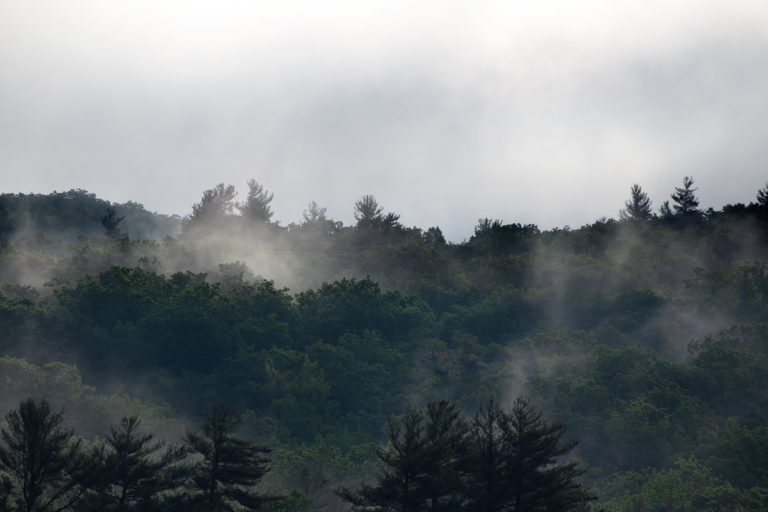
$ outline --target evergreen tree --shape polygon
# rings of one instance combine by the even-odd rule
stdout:
[[[637,184],[633,184],[631,188],[631,198],[625,202],[625,208],[620,213],[620,218],[623,220],[627,220],[637,222],[641,222],[648,221],[651,217],[651,202],[646,193],[642,191],[641,187]]]
[[[0,512],[9,512],[13,510],[10,506],[10,501],[14,487],[12,482],[10,478],[6,475],[0,475]]]
[[[232,214],[234,206],[234,200],[236,193],[234,186],[221,183],[213,188],[204,191],[201,201],[192,205],[192,214],[183,221],[183,229],[187,230],[195,226],[210,224],[227,216]]]
[[[425,462],[426,446],[422,412],[416,409],[407,409],[398,423],[390,419],[388,426],[389,445],[385,448],[377,448],[376,455],[386,468],[378,477],[376,484],[372,485],[363,483],[358,491],[351,491],[347,488],[339,490],[339,495],[350,503],[358,510],[369,510],[385,512],[421,512],[425,510],[425,495],[422,484],[425,474]]]
[[[273,195],[267,191],[256,180],[252,179],[247,182],[249,190],[245,203],[238,203],[237,208],[243,217],[250,220],[267,223],[271,220],[273,213],[269,205],[273,199]]]
[[[762,206],[764,207],[768,207],[768,183],[766,183],[765,187],[759,190],[756,197],[757,197],[757,203]]]
[[[354,209],[354,217],[357,222],[357,228],[367,228],[374,227],[381,223],[383,216],[383,207],[379,206],[378,202],[373,195],[364,195],[362,198],[355,202]]]
[[[389,446],[377,449],[377,456],[386,468],[373,484],[362,484],[358,492],[342,489],[339,494],[359,510],[402,512],[450,511],[462,509],[472,512],[497,512],[574,511],[582,509],[594,497],[574,480],[583,473],[574,461],[558,463],[558,459],[570,452],[576,443],[561,443],[566,426],[546,423],[541,413],[522,400],[517,400],[509,414],[505,413],[494,401],[477,413],[470,429],[461,419],[455,406],[444,401],[430,404],[424,410],[408,409],[399,423],[389,422]]]
[[[700,211],[698,208],[699,202],[695,195],[696,188],[693,188],[694,181],[692,177],[685,176],[683,180],[683,187],[675,187],[675,193],[671,196],[675,204],[673,206],[675,214],[681,217],[692,217],[700,215]]]
[[[669,221],[674,218],[674,214],[670,205],[668,201],[664,201],[659,209],[659,216],[662,220]]]
[[[472,239],[478,239],[486,237],[492,237],[496,233],[503,229],[503,221],[500,219],[480,218],[474,229],[474,233]]]
[[[165,448],[164,442],[153,442],[154,434],[138,431],[141,423],[137,416],[122,418],[119,426],[110,428],[110,435],[106,442],[106,451],[101,454],[101,478],[95,494],[88,499],[88,505],[84,510],[117,512],[138,511],[146,512],[163,510],[163,499],[169,496],[168,492],[177,487],[184,474],[184,469],[176,464],[186,457],[186,450],[179,448]]]
[[[54,512],[68,510],[82,497],[89,481],[94,476],[92,460],[82,450],[81,440],[73,440],[73,432],[61,429],[63,418],[61,413],[53,413],[47,401],[42,399],[39,404],[30,398],[21,402],[18,409],[6,414],[6,425],[0,429],[3,444],[0,448],[0,469],[8,476],[3,478],[3,486],[6,497],[11,483],[16,492],[16,504],[20,512]]]
[[[468,505],[467,510],[474,512],[498,512],[507,506],[508,479],[505,452],[504,436],[507,417],[498,403],[491,400],[487,405],[482,408],[475,414],[469,433],[469,450],[467,464],[469,478],[466,493]]]
[[[460,419],[460,413],[454,405],[444,400],[426,405],[425,453],[425,467],[420,483],[427,501],[426,509],[432,512],[457,510],[463,501],[463,480],[467,441],[466,435],[468,427],[464,421]]]
[[[320,206],[313,200],[304,211],[302,215],[305,223],[321,222],[326,220],[326,208]]]
[[[379,233],[383,234],[390,233],[397,230],[402,227],[399,221],[400,216],[392,212],[384,214],[383,209],[372,195],[365,195],[355,203],[355,208],[354,216],[357,222],[356,227],[360,230],[367,233]]]
[[[551,424],[544,420],[540,411],[536,410],[524,400],[518,398],[502,424],[510,504],[515,512],[529,512],[544,510],[553,512],[582,510],[594,497],[574,480],[585,472],[578,468],[577,461],[558,463],[558,459],[572,451],[577,442],[562,443],[561,439],[566,429],[565,425],[557,423]]]
[[[208,414],[200,432],[189,432],[185,438],[190,451],[203,457],[192,469],[192,474],[188,510],[215,512],[219,511],[258,510],[269,498],[256,492],[253,488],[268,471],[266,454],[271,450],[238,438],[233,435],[237,422],[234,412],[223,404],[214,404]]]

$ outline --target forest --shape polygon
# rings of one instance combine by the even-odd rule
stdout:
[[[609,512],[768,511],[768,183],[745,202],[716,209],[700,207],[693,178],[687,176],[657,208],[638,184],[617,200],[619,215],[579,227],[541,230],[535,225],[480,218],[469,240],[447,243],[439,227],[408,227],[369,194],[353,203],[354,226],[327,217],[325,208],[310,202],[299,223],[283,225],[273,219],[272,194],[254,179],[241,202],[233,185],[219,184],[204,192],[185,218],[153,213],[137,203],[116,204],[79,189],[48,194],[0,193],[0,419],[0,511],[82,510],[453,511],[603,510]],[[32,432],[50,434],[50,460],[37,482],[19,461]]]

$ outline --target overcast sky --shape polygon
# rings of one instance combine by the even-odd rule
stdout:
[[[244,197],[247,179],[254,178],[274,193],[275,218],[283,224],[298,220],[310,200],[327,207],[329,216],[351,224],[354,200],[373,193],[386,210],[397,212],[406,226],[440,226],[451,241],[467,239],[480,216],[538,225],[542,228],[583,225],[604,216],[616,217],[635,181],[649,193],[657,209],[686,175],[694,176],[703,207],[750,201],[768,179],[768,10],[764,0],[655,0],[429,1],[346,1],[0,0],[0,192],[42,192],[83,188],[113,202],[137,201],[154,211],[187,215],[203,190],[222,182],[235,185]]]

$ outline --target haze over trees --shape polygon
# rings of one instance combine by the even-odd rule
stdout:
[[[263,510],[343,510],[349,506],[333,492],[344,486],[360,503],[378,507],[389,477],[411,466],[419,476],[413,507],[437,510],[461,505],[476,510],[515,509],[510,503],[558,498],[550,485],[562,485],[562,496],[597,510],[765,510],[768,442],[768,298],[768,210],[765,187],[757,189],[751,203],[702,208],[689,176],[653,214],[651,198],[636,184],[616,204],[625,206],[618,220],[603,218],[584,226],[541,230],[535,225],[480,218],[469,240],[447,243],[439,227],[407,227],[397,213],[387,213],[373,195],[350,201],[353,227],[331,219],[323,207],[311,202],[298,224],[279,225],[271,209],[272,195],[253,180],[244,203],[238,203],[235,187],[223,183],[205,192],[183,227],[156,237],[172,219],[133,206],[115,205],[82,191],[44,195],[2,194],[0,200],[0,405],[4,414],[32,396],[38,409],[46,397],[51,418],[64,408],[58,427],[71,447],[103,443],[89,454],[102,477],[76,500],[77,507],[107,510],[135,507],[259,507]],[[234,479],[211,477],[214,439],[203,429],[188,437],[181,418],[194,418],[204,404],[226,402],[220,448],[248,455],[246,472],[234,458],[223,472]],[[15,508],[22,491],[9,465],[0,476],[0,502]],[[527,430],[543,444],[530,459],[541,472],[515,469]],[[73,499],[82,487],[72,486],[53,501]],[[251,218],[240,207],[249,204],[263,213]]]
[[[269,205],[273,198],[273,194],[269,193],[255,180],[252,179],[247,182],[248,188],[248,192],[245,203],[237,204],[237,208],[240,212],[242,216],[249,220],[261,222],[270,222],[273,213]]]

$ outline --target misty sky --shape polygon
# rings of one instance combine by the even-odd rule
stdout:
[[[467,239],[480,216],[536,224],[543,228],[566,225],[577,227],[603,216],[616,217],[634,181],[645,188],[657,209],[686,175],[694,175],[703,207],[754,200],[755,192],[768,181],[768,9],[764,0],[692,1],[550,0],[538,1],[234,1],[0,0],[0,192],[43,192],[83,188],[113,202],[137,201],[154,211],[187,215],[203,190],[221,182],[236,185],[244,197],[247,179],[254,178],[274,193],[275,218],[283,224],[298,220],[310,200],[327,207],[329,216],[350,225],[354,200],[372,193],[387,210],[398,212],[405,226],[440,226],[451,241]]]

